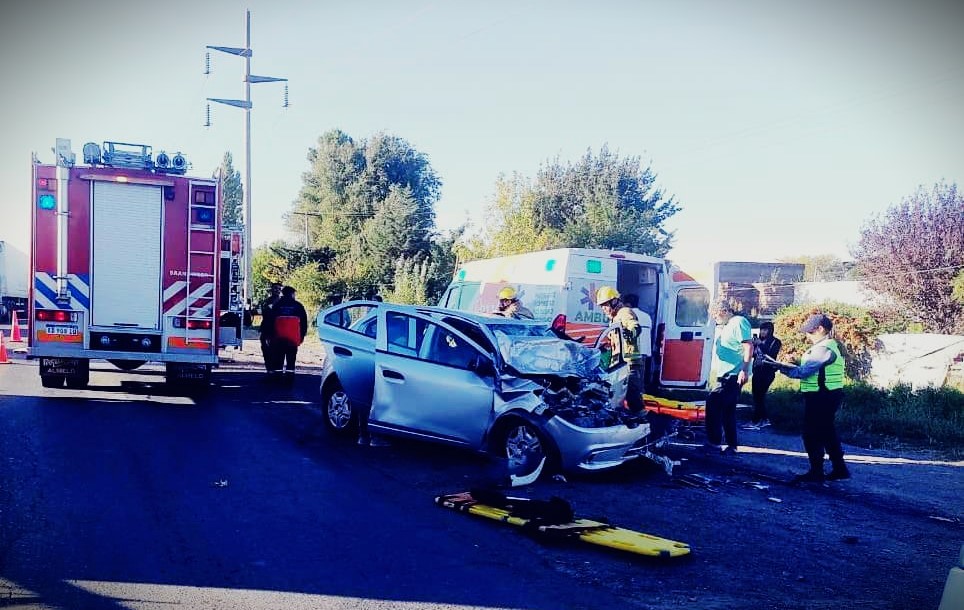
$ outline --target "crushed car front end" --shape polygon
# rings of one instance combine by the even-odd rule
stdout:
[[[497,413],[513,409],[523,409],[540,419],[544,430],[556,446],[561,468],[566,471],[595,471],[612,468],[647,454],[650,429],[644,414],[634,414],[620,406],[614,406],[611,387],[599,372],[599,351],[553,337],[513,336],[496,331],[495,335],[498,348],[504,366],[498,390]]]

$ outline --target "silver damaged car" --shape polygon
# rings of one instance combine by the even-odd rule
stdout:
[[[614,467],[647,453],[646,444],[650,424],[621,406],[625,391],[625,370],[604,373],[599,367],[599,351],[557,337],[545,323],[474,314],[440,308],[404,306],[368,301],[350,301],[319,312],[316,326],[325,351],[320,393],[327,427],[336,434],[357,435],[360,413],[369,412],[368,427],[371,433],[415,438],[487,452],[507,460],[514,484],[524,484],[555,471],[592,471]]]

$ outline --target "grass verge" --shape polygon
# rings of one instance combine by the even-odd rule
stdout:
[[[956,457],[964,456],[964,393],[954,388],[925,388],[914,391],[909,385],[899,385],[885,390],[864,384],[855,383],[846,387],[843,405],[837,416],[837,429],[844,442],[865,447],[883,446],[892,448],[904,446],[930,449],[948,453]],[[774,428],[783,432],[798,433],[802,430],[803,416],[803,402],[797,389],[798,382],[781,378],[772,387],[767,397],[767,410]],[[752,404],[748,386],[741,400],[747,404]]]

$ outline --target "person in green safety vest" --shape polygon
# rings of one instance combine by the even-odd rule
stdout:
[[[842,403],[844,379],[844,361],[839,345],[832,335],[833,322],[825,314],[814,314],[807,319],[800,329],[812,344],[802,357],[799,366],[788,365],[769,359],[783,374],[800,380],[800,389],[804,402],[803,442],[811,465],[808,471],[795,477],[793,482],[818,482],[849,479],[851,475],[845,463],[842,447],[835,428],[835,416]],[[831,472],[825,476],[823,465],[825,452],[829,456],[832,466]]]
[[[627,387],[625,401],[630,411],[635,414],[641,413],[644,408],[643,395],[645,391],[644,371],[645,361],[640,349],[640,339],[641,327],[632,309],[624,305],[617,290],[611,286],[603,286],[596,291],[596,303],[611,322],[608,338],[604,342],[610,351],[613,364],[621,359],[628,367]]]

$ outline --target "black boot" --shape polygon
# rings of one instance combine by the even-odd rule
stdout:
[[[835,462],[831,471],[826,477],[827,480],[843,480],[850,479],[851,475],[845,463],[842,461]]]
[[[808,472],[794,476],[790,483],[796,484],[799,483],[823,483],[825,480],[822,470],[810,470]]]

